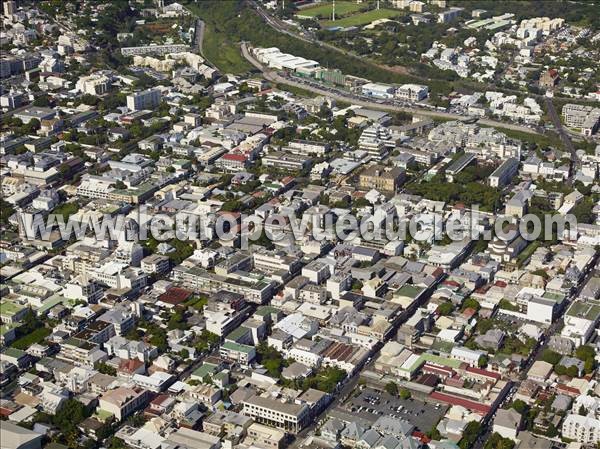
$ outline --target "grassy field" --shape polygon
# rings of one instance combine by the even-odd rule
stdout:
[[[332,3],[329,2],[324,4],[314,6],[304,9],[299,10],[296,15],[317,18],[331,18],[332,12]],[[361,10],[359,9],[365,5],[350,1],[344,1],[340,2],[336,2],[336,15],[342,16]]]
[[[298,96],[305,97],[313,98],[319,96],[317,93],[294,86],[283,83],[278,83],[274,86],[279,89],[287,91],[292,93]]]
[[[362,13],[353,15],[333,21],[329,20],[320,22],[323,27],[332,27],[336,26],[345,27],[366,25],[376,20],[387,18],[391,18],[400,15],[401,11],[390,9],[381,9],[377,10],[372,10]],[[337,4],[336,9],[337,11]]]
[[[18,349],[25,350],[35,343],[38,343],[45,339],[51,332],[51,330],[45,327],[41,327],[30,333],[14,341],[11,346]]]
[[[558,148],[562,148],[563,144],[558,135],[553,132],[548,132],[543,135],[504,128],[500,126],[492,126],[497,130],[507,135],[508,137],[530,143],[535,143],[541,148],[551,147]],[[489,125],[480,125],[478,126],[486,127],[490,127]]]
[[[188,6],[196,15],[204,20],[205,26],[202,49],[203,54],[208,61],[216,66],[221,72],[226,73],[239,74],[247,72],[253,68],[244,58],[241,53],[238,43],[230,39],[228,34],[219,25],[217,19],[209,15],[208,10],[199,8],[196,4],[189,4]]]

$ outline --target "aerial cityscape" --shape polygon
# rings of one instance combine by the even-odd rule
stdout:
[[[600,0],[1,0],[0,59],[0,449],[600,449]]]

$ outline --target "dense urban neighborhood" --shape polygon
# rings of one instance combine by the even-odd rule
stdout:
[[[599,1],[369,0],[2,0],[0,75],[0,449],[599,449],[600,443],[600,7]]]

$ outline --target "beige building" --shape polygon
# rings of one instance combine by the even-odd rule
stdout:
[[[247,430],[248,440],[246,442],[263,449],[280,449],[283,445],[285,437],[285,433],[280,430],[256,423],[252,423]]]
[[[378,165],[372,165],[359,174],[359,188],[367,190],[374,189],[383,191],[394,192],[403,182],[405,178],[405,171],[399,168],[388,168]]]
[[[308,406],[294,403],[287,403],[275,398],[267,398],[259,396],[253,396],[243,402],[243,413],[247,416],[252,417],[256,422],[274,427],[293,434],[300,432],[303,428],[307,426],[310,420],[310,410]]]
[[[124,387],[120,387],[103,394],[99,401],[99,409],[100,409],[113,414],[118,421],[119,421],[145,406],[149,402],[150,396],[149,391],[141,389],[135,389]]]

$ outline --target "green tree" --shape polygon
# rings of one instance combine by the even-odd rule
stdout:
[[[37,107],[48,107],[50,103],[49,100],[47,93],[39,96],[34,100],[33,105]]]
[[[399,395],[401,399],[406,400],[410,399],[412,395],[411,394],[411,393],[408,389],[404,388],[403,387],[400,391]]]
[[[491,436],[486,442],[483,449],[513,449],[514,445],[515,445],[514,441],[508,438],[503,438],[500,434],[495,432]]]
[[[549,349],[545,349],[542,353],[541,360],[551,364],[554,366],[558,364],[562,358],[562,356],[558,353],[554,351]]]
[[[578,377],[579,375],[579,371],[577,367],[573,365],[573,366],[568,367],[566,370],[566,374],[571,377]]]
[[[449,315],[453,312],[454,308],[454,307],[452,303],[453,302],[447,301],[438,306],[437,311],[441,316],[445,316]]]
[[[528,404],[523,401],[519,399],[512,401],[511,408],[512,408],[520,414],[522,415],[526,413],[528,409]]]
[[[470,449],[477,438],[481,430],[481,424],[476,421],[470,421],[465,427],[463,432],[462,437],[458,444],[461,449]]]
[[[117,370],[113,367],[103,362],[98,362],[95,367],[100,373],[112,376],[116,376],[117,374]]]
[[[484,368],[487,366],[488,362],[488,357],[485,355],[481,355],[478,360],[478,367],[480,368]]]
[[[479,311],[480,307],[480,303],[475,299],[471,297],[467,297],[463,302],[461,310],[465,310],[469,308],[476,309],[474,310]]]
[[[385,391],[389,394],[395,396],[399,395],[398,394],[398,387],[396,383],[394,382],[388,382],[385,386]]]
[[[594,358],[596,354],[594,348],[588,345],[583,345],[576,348],[575,352],[575,356],[579,359],[583,361]]]

